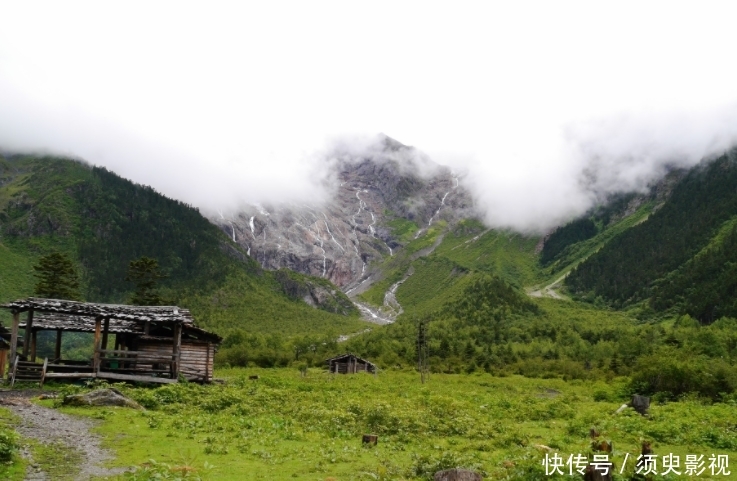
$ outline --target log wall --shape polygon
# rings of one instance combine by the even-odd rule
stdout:
[[[180,371],[187,379],[207,382],[211,382],[213,378],[213,374],[215,347],[213,343],[195,342],[182,340],[180,366]]]

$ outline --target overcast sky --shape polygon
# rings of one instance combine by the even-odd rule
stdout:
[[[228,209],[238,203],[315,198],[314,165],[333,139],[382,133],[424,151],[437,161],[466,172],[465,184],[474,191],[490,225],[542,230],[582,212],[607,192],[640,188],[662,174],[665,165],[692,165],[704,156],[722,152],[737,140],[737,64],[734,52],[735,3],[679,2],[527,2],[278,2],[1,2],[0,10],[0,145],[6,149],[45,150],[80,157],[204,209]]]

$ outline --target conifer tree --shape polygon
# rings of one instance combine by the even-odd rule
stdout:
[[[135,283],[135,290],[130,300],[132,305],[151,306],[162,305],[162,299],[157,290],[159,280],[168,277],[161,273],[157,260],[143,256],[139,259],[131,261],[129,265],[128,273],[125,280]]]
[[[38,264],[32,267],[37,272],[34,274],[38,279],[34,292],[36,296],[47,298],[75,300],[79,300],[79,280],[76,270],[72,261],[66,254],[56,251],[45,256],[41,257]]]

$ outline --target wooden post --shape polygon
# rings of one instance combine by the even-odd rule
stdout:
[[[8,356],[8,352],[5,350],[0,350],[0,378],[4,377],[5,373],[6,363],[6,359]]]
[[[37,331],[33,330],[31,334],[30,358],[30,362],[35,362],[36,358],[37,335]]]
[[[205,377],[204,381],[209,383],[210,379],[210,373],[209,369],[210,361],[210,350],[213,345],[210,343],[208,343],[207,346],[206,362],[205,369]]]
[[[57,329],[56,334],[55,356],[54,358],[56,362],[57,361],[61,359],[61,352],[62,336],[62,332],[64,332],[60,329]]]
[[[107,349],[108,343],[109,321],[109,318],[105,318],[103,327],[102,344],[102,349],[105,350]]]
[[[10,355],[11,369],[15,363],[17,349],[20,313],[17,310],[12,312],[13,317],[13,321],[11,335]]]
[[[33,313],[33,309],[29,309],[27,316],[27,320],[25,330],[24,339],[23,356],[27,358],[29,353],[31,334],[32,336]]]
[[[181,348],[182,323],[176,323],[174,327],[173,342],[173,360],[171,366],[171,379],[178,379],[179,371],[179,364]],[[208,352],[209,354],[209,347]]]
[[[94,346],[93,368],[93,372],[95,375],[99,373],[100,365],[101,333],[102,329],[102,317],[97,317],[95,321]]]

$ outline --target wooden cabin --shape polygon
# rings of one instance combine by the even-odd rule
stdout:
[[[353,374],[360,372],[364,372],[376,374],[377,370],[376,365],[351,353],[347,353],[327,360],[326,361],[330,373]]]
[[[10,368],[7,375],[10,380],[39,380],[42,384],[45,379],[99,378],[116,381],[130,381],[164,383],[178,382],[180,376],[194,382],[212,382],[215,349],[223,338],[197,327],[189,311],[175,306],[136,306],[103,304],[39,298],[28,298],[0,306],[11,311],[13,318],[10,340]],[[89,361],[65,360],[61,349],[64,332],[83,332],[94,333],[94,347]],[[42,331],[52,331],[56,334],[55,352],[41,364],[36,359],[37,334]],[[114,336],[113,346],[109,345],[110,336]],[[24,312],[25,322],[20,321]],[[24,342],[20,342],[22,332]]]

